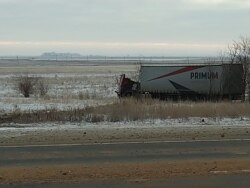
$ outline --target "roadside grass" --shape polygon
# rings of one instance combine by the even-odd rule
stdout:
[[[108,122],[131,121],[153,119],[183,118],[194,117],[209,117],[213,118],[218,117],[222,118],[227,117],[233,118],[250,116],[250,103],[236,103],[224,101],[220,102],[190,102],[192,101],[178,102],[162,101],[154,99],[138,99],[130,98],[128,99],[116,100],[111,104],[82,108],[69,108],[64,110],[54,109],[48,109],[44,110],[23,112],[18,110],[11,113],[10,114],[0,115],[0,123],[25,123],[48,122],[68,122],[83,121],[96,123],[94,122],[110,121]]]

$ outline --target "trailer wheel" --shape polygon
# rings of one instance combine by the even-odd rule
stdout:
[[[126,93],[125,96],[126,97],[131,97],[132,95],[132,93],[128,92],[130,93]]]

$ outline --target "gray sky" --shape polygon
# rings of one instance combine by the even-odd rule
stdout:
[[[83,54],[116,55],[155,55],[178,56],[203,56],[216,55],[234,40],[238,40],[240,36],[250,36],[250,0],[0,0],[0,55],[38,55],[43,52],[47,51],[66,52],[75,52]]]

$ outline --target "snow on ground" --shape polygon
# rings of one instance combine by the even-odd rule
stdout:
[[[6,113],[10,113],[14,111],[33,111],[45,109],[58,109],[60,110],[72,108],[83,108],[86,106],[90,106],[109,103],[117,98],[115,91],[117,90],[117,80],[122,73],[129,75],[133,74],[136,70],[135,66],[123,66],[119,67],[107,66],[102,67],[100,66],[93,66],[88,66],[71,67],[65,66],[50,67],[42,66],[31,66],[26,68],[22,67],[15,68],[13,67],[0,67],[0,114]],[[21,75],[39,78],[48,86],[49,90],[45,97],[41,97],[36,93],[26,100],[17,90],[18,77]]]
[[[220,126],[250,127],[250,117],[232,118],[209,118],[193,117],[188,118],[166,119],[163,120],[159,119],[151,119],[140,121],[132,121],[110,122],[100,122],[96,123],[82,122],[53,122],[43,123],[21,124],[12,123],[8,124],[0,124],[0,130],[1,132],[6,130],[11,131],[12,129],[25,130],[37,130],[64,129],[76,129],[85,128],[85,129],[89,128],[94,129],[92,128],[98,129],[109,128],[113,129],[118,128],[156,128],[167,127],[171,128],[182,127],[190,128],[201,127],[207,127],[215,125],[219,127]]]

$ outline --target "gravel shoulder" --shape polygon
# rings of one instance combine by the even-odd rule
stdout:
[[[250,139],[250,125],[175,125],[153,124],[142,122],[138,123],[134,122],[135,123],[122,124],[118,123],[78,124],[65,124],[59,123],[49,124],[21,125],[16,125],[16,127],[10,126],[4,126],[0,127],[0,145],[3,146],[20,145],[67,144],[97,143],[128,142],[158,141],[201,140],[235,139]]]
[[[103,181],[107,180],[111,181],[115,180],[133,182],[148,182],[154,180],[162,180],[166,178],[183,177],[197,177],[217,175],[229,175],[236,174],[249,175],[250,163],[249,159],[241,160],[233,159],[235,160],[202,160],[166,161],[131,163],[116,164],[112,163],[108,164],[88,165],[73,165],[51,166],[27,167],[0,168],[1,179],[0,184],[17,184],[34,183],[32,184],[51,182],[77,182],[94,180],[92,181]]]

